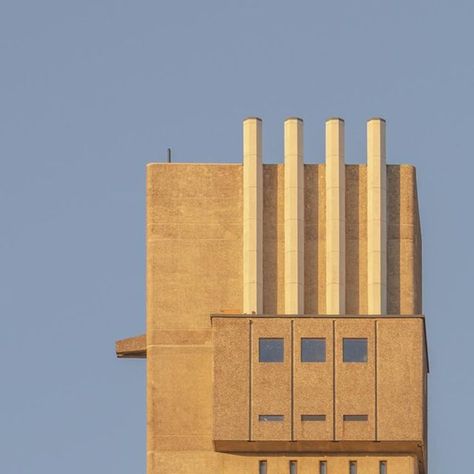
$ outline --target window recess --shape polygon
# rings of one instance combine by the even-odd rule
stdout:
[[[284,338],[259,338],[259,362],[275,363],[276,362],[283,362],[284,358]]]
[[[343,338],[343,362],[364,363],[368,361],[368,342],[367,338]]]
[[[326,342],[325,338],[309,338],[305,337],[301,339],[301,362],[321,363],[326,361]]]
[[[280,422],[284,421],[284,415],[277,415],[267,414],[265,415],[259,415],[259,422]]]
[[[355,414],[353,415],[343,415],[343,421],[366,422],[367,420],[368,422],[368,415],[364,414]]]
[[[322,414],[304,414],[306,415],[301,415],[301,420],[302,422],[307,421],[311,422],[312,421],[326,421],[326,415]]]

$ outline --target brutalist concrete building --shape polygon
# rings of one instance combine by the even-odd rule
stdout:
[[[262,164],[262,120],[250,117],[243,122],[243,163],[233,164],[151,163],[147,168],[147,334],[116,342],[117,356],[147,358],[147,474],[427,474],[427,384],[428,360],[421,292],[421,238],[415,170],[411,165],[386,164],[385,121],[376,117],[367,122],[367,164],[345,164],[343,120],[336,118],[326,121],[325,156],[318,165],[318,157],[303,158],[303,120],[291,117],[285,121],[283,164]]]

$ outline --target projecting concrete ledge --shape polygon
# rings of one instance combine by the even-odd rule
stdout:
[[[116,355],[119,358],[146,358],[146,334],[128,338],[116,341],[115,345]]]
[[[313,455],[357,455],[362,453],[365,455],[375,454],[376,455],[387,455],[394,454],[415,456],[417,460],[420,474],[425,474],[426,470],[425,454],[424,450],[423,441],[312,441],[267,441],[223,440],[214,440],[214,445],[215,451],[220,452],[234,453],[238,452],[243,453],[274,453],[283,454],[310,453]]]

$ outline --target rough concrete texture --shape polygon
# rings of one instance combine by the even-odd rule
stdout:
[[[376,440],[375,431],[376,405],[375,401],[376,395],[376,366],[375,353],[377,345],[375,334],[375,321],[370,319],[342,319],[335,321],[335,410],[336,440]],[[343,338],[368,338],[368,357],[366,363],[352,362],[343,362]],[[368,421],[344,421],[344,415],[368,415]]]
[[[270,314],[285,313],[284,268],[284,237],[285,233],[284,222],[284,165],[263,165],[264,185],[263,236],[264,243],[263,250],[264,257],[263,262],[263,295],[264,313]]]
[[[214,359],[214,438],[229,440],[250,440],[250,345],[251,323],[245,319],[239,319],[228,321],[224,319],[215,321],[214,328],[215,333],[214,342],[214,354],[220,353],[220,357]]]
[[[259,474],[259,461],[266,461],[268,474],[284,474],[289,473],[289,461],[296,461],[298,474],[318,474],[320,462],[326,462],[327,474],[349,474],[349,463],[354,460],[357,464],[357,472],[365,474],[380,474],[380,462],[384,460],[387,464],[387,472],[397,474],[419,474],[417,463],[414,456],[398,456],[394,455],[374,456],[356,455],[352,456],[342,455],[338,456],[324,455],[303,455],[299,454],[294,456],[283,454],[278,455],[269,453],[259,455],[251,454],[243,454],[239,455],[201,452],[197,453],[176,452],[169,453],[165,456],[158,455],[158,459],[153,461],[153,466],[158,466],[164,472],[171,472],[175,474],[201,473],[238,474]],[[194,470],[189,470],[191,465]]]
[[[251,344],[251,427],[250,440],[291,440],[292,415],[291,404],[291,384],[292,376],[291,371],[292,357],[291,346],[292,336],[291,321],[285,319],[275,320],[252,319],[250,340]],[[258,362],[259,358],[259,340],[261,338],[284,338],[284,358],[282,363],[275,363],[271,362],[263,363]],[[259,422],[259,415],[268,415],[283,415],[283,422]]]
[[[146,358],[146,335],[137,336],[128,338],[122,340],[116,341],[116,351],[117,357],[122,358]]]
[[[298,474],[315,473],[320,460],[327,460],[328,474],[348,471],[349,460],[357,460],[360,472],[378,474],[379,460],[387,460],[389,473],[406,474],[425,473],[426,407],[426,381],[427,363],[422,320],[413,316],[401,319],[364,317],[368,312],[367,165],[344,165],[344,183],[345,228],[343,241],[344,281],[337,284],[344,290],[345,315],[328,319],[326,274],[334,261],[327,262],[326,168],[325,164],[300,164],[304,174],[295,183],[283,164],[262,166],[262,222],[253,222],[253,215],[260,215],[259,204],[248,198],[247,223],[253,237],[244,245],[244,183],[244,172],[241,164],[158,164],[147,166],[147,329],[146,336],[118,341],[116,350],[120,357],[147,357],[147,473],[257,473],[259,460],[267,459],[269,472],[289,472],[288,461],[298,460]],[[419,315],[422,311],[421,288],[421,238],[414,167],[407,165],[387,165],[386,172],[387,259],[386,298],[388,315]],[[344,336],[369,338],[369,358],[366,364],[348,367],[341,362],[341,341]],[[258,364],[258,337],[284,337],[285,355],[283,364]],[[326,362],[308,365],[300,362],[300,337],[326,337]],[[263,318],[244,313],[244,288],[247,288],[247,309],[263,307],[263,313],[276,318]],[[258,414],[283,414],[283,422],[261,424]],[[319,318],[275,317],[287,313],[290,307]],[[343,414],[367,414],[367,422],[343,422]],[[301,422],[301,415],[326,415],[325,421]],[[285,201],[288,214],[291,207],[296,228],[285,217]],[[209,317],[211,313],[241,315],[232,318]],[[297,261],[298,265],[285,269],[285,246],[287,263]],[[287,193],[296,186],[296,201]],[[251,265],[244,266],[244,255],[250,258]],[[257,242],[261,224],[262,246]],[[287,250],[296,252],[292,261]],[[343,267],[338,259],[336,273]]]
[[[318,317],[257,316],[252,318],[244,315],[214,315],[212,319],[214,338],[214,440],[224,442],[218,445],[229,451],[251,451],[254,441],[269,442],[261,444],[263,451],[281,450],[283,445],[273,441],[292,441],[296,451],[308,450],[308,445],[303,441],[362,442],[364,449],[384,453],[388,446],[382,442],[411,442],[410,452],[425,446],[424,417],[426,398],[424,387],[426,372],[426,346],[423,317],[358,316]],[[262,338],[284,338],[284,358],[282,363],[263,363],[259,361],[258,340]],[[324,362],[310,363],[301,361],[301,337],[325,338],[326,352]],[[344,338],[367,338],[367,362],[343,362],[343,342]],[[258,414],[284,415],[282,422],[259,422]],[[301,415],[325,415],[325,420],[302,422]],[[368,420],[356,421],[344,420],[345,415],[364,415]],[[231,440],[251,442],[246,447]],[[354,451],[354,445],[346,442],[347,450]],[[322,449],[323,444],[319,443],[309,449]],[[333,451],[337,447],[326,444],[326,449]]]
[[[333,352],[333,321],[328,319],[312,320],[297,319],[293,323],[294,328],[293,355],[294,362],[293,393],[294,421],[294,440],[332,440],[334,432],[334,414],[333,407],[334,391],[333,374],[334,368],[333,363],[334,359]],[[326,353],[325,362],[305,363],[301,361],[301,341],[302,337],[311,338],[326,338]],[[301,415],[322,415],[326,417],[325,421],[301,421]]]

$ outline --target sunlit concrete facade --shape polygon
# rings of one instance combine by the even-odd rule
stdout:
[[[427,473],[426,391],[428,366],[425,325],[421,304],[421,238],[414,166],[386,164],[385,121],[377,118],[367,122],[367,165],[350,165],[345,163],[343,119],[335,118],[326,121],[326,155],[322,163],[304,163],[303,120],[292,117],[284,122],[283,164],[264,164],[262,120],[250,117],[243,122],[243,159],[241,164],[196,164],[152,163],[147,168],[147,335],[117,341],[117,356],[147,358],[147,473],[292,474],[421,474]]]

